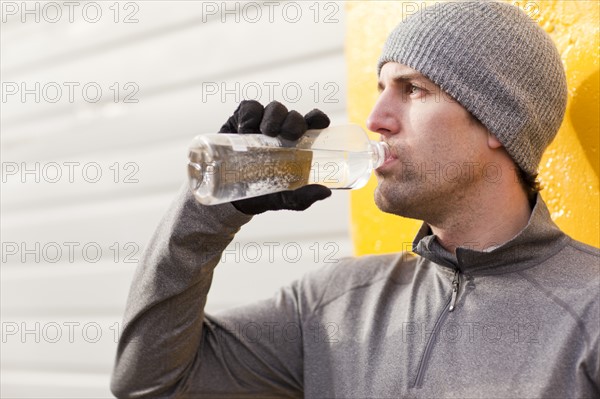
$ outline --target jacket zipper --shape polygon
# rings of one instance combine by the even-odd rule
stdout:
[[[449,312],[452,312],[455,308],[457,298],[460,285],[460,273],[459,269],[455,269],[452,284],[452,292],[450,300],[447,303],[442,312],[437,319],[432,334],[430,335],[418,367],[418,373],[413,385],[414,388],[419,388],[421,387],[425,369],[430,357],[431,351],[434,343],[433,341],[437,336],[440,326],[445,320]]]
[[[454,275],[452,283],[452,294],[449,306],[449,312],[451,312],[454,310],[458,293],[459,289],[460,278],[459,277],[459,269],[456,269]]]

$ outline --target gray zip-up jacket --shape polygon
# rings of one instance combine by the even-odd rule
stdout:
[[[185,189],[161,224],[138,267],[130,293],[111,387],[117,397],[246,398],[363,398],[436,397],[469,398],[600,397],[600,250],[577,242],[562,233],[552,221],[543,201],[539,196],[528,225],[512,240],[486,253],[459,247],[455,257],[442,248],[425,224],[414,241],[416,256],[407,253],[346,259],[313,272],[278,293],[274,298],[211,316],[203,312],[213,273],[223,251],[240,227],[250,219],[228,204],[206,207],[198,204]]]

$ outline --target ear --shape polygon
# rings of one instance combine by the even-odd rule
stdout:
[[[501,147],[503,147],[502,143],[498,140],[496,136],[489,132],[488,131],[488,136],[487,141],[489,148],[493,149],[497,149]]]

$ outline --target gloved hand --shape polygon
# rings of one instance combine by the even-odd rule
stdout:
[[[243,100],[234,113],[220,129],[218,133],[261,133],[273,137],[278,135],[289,140],[297,140],[309,129],[321,129],[329,126],[330,120],[322,111],[315,109],[304,116],[295,111],[290,111],[281,103],[274,101],[264,107],[258,102],[253,100]],[[294,190],[279,192],[231,202],[240,211],[249,215],[259,214],[269,210],[305,210],[315,202],[331,196],[331,190],[321,185],[312,184]]]

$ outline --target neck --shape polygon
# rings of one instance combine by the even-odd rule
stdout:
[[[464,201],[470,201],[457,208],[463,211],[455,213],[449,218],[438,223],[429,224],[441,245],[451,253],[455,253],[457,247],[466,247],[470,249],[482,251],[503,244],[517,235],[528,223],[531,213],[531,208],[526,194],[520,186],[507,181],[505,185],[496,186],[489,190],[482,190],[474,196],[466,196]]]

